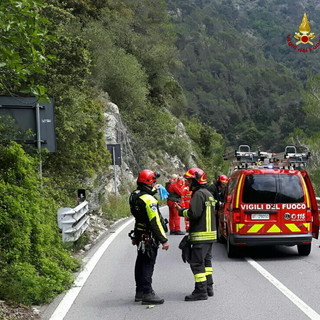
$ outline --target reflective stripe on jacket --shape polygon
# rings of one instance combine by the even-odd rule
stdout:
[[[139,231],[139,233],[151,232],[155,239],[159,241],[160,243],[164,243],[168,241],[163,226],[161,222],[162,216],[159,208],[157,199],[151,194],[147,192],[150,190],[136,190],[134,193],[138,196],[137,200],[135,204],[138,208],[137,210],[138,214],[135,214],[136,223],[135,224],[135,230]]]
[[[161,222],[160,218],[161,214],[159,210],[158,203],[157,199],[150,195],[146,194],[143,195],[139,197],[145,202],[146,206],[145,205],[146,210],[152,230],[155,235],[161,243],[163,243],[167,241],[166,235]]]
[[[189,235],[191,243],[208,243],[215,242],[217,238],[216,231],[216,220],[214,207],[215,205],[215,201],[210,192],[205,188],[200,188],[193,192],[189,208],[182,211],[183,216],[189,219],[190,222]]]

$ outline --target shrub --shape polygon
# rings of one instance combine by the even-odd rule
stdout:
[[[78,266],[77,262],[63,246],[57,225],[56,214],[58,206],[50,196],[51,190],[41,186],[37,168],[37,160],[24,152],[21,146],[13,142],[6,146],[0,146],[0,230],[0,299],[9,300],[26,304],[46,302],[69,286],[72,282],[72,273]]]
[[[105,216],[111,222],[121,218],[127,217],[130,215],[130,211],[128,199],[129,199],[129,194],[125,194],[120,196],[114,195],[110,195],[108,196],[108,200],[104,208]]]

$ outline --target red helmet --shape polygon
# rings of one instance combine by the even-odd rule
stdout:
[[[138,176],[137,181],[139,183],[151,184],[156,182],[156,179],[160,177],[160,174],[151,170],[147,169],[145,169],[140,172]]]
[[[229,179],[226,175],[221,175],[219,176],[218,177],[217,182],[219,182],[223,184],[224,184],[228,183]]]
[[[207,184],[207,178],[206,174],[202,169],[198,168],[191,168],[184,174],[184,178],[189,179],[194,179],[196,180],[198,184],[202,185]]]

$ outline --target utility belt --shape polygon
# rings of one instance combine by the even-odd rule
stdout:
[[[130,240],[134,241],[137,246],[137,250],[145,254],[151,259],[155,258],[156,256],[156,249],[157,249],[159,245],[157,241],[153,238],[151,233],[144,233],[138,232],[135,230],[131,230],[129,234],[127,235],[132,239]]]
[[[131,230],[129,234],[128,235],[131,239],[133,241],[137,244],[141,242],[150,243],[155,242],[155,240],[153,237],[151,232],[142,231],[135,229],[136,230]]]
[[[141,235],[141,239],[138,243],[138,247],[137,245],[138,252],[140,249],[143,254],[147,253],[147,255],[152,248],[152,247],[156,247],[154,239],[148,234],[143,234]]]

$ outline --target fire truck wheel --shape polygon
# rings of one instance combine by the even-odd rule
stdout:
[[[299,255],[302,256],[308,256],[310,254],[311,250],[311,242],[310,244],[298,245],[297,246]]]
[[[228,234],[227,239],[227,254],[229,258],[233,258],[237,257],[237,254],[236,247],[230,243],[230,237]]]

